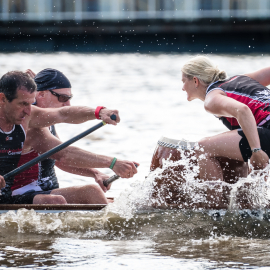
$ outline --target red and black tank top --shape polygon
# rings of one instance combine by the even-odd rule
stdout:
[[[24,142],[26,138],[26,135],[22,125],[14,125],[12,130],[9,132],[3,132],[0,128],[0,175],[4,175],[9,172],[17,168],[20,158]],[[10,177],[12,178],[6,179],[6,186],[1,190],[0,203],[8,203],[11,196],[11,186],[13,185],[14,177]]]
[[[13,191],[21,188],[36,181],[38,186],[44,191],[55,189],[60,187],[57,178],[54,167],[55,163],[55,160],[48,158],[35,165],[19,174],[15,176],[14,183],[11,188]],[[20,166],[33,159],[38,156],[38,152],[32,151],[22,155],[19,162],[19,166]],[[50,132],[56,137],[56,130],[54,126],[50,126]],[[21,192],[25,193],[25,189]]]
[[[218,81],[213,83],[207,88],[206,95],[212,91],[218,89],[224,91],[227,95],[229,97],[247,105],[252,112],[255,118],[257,125],[261,125],[265,122],[264,120],[269,116],[270,121],[270,89],[269,89],[250,77],[242,75],[238,75],[227,79],[223,81]],[[236,129],[240,127],[237,119],[230,117],[220,117],[220,119],[227,128],[231,130]]]
[[[11,188],[12,191],[18,189],[31,183],[32,183],[38,179],[39,171],[39,164],[35,164],[35,165],[26,170],[15,176],[13,184]],[[21,155],[18,165],[18,167],[23,165],[28,162],[37,157],[39,155],[33,150],[29,152]]]

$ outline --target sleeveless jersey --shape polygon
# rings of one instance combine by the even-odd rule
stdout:
[[[55,160],[48,158],[43,161],[24,171],[16,176],[15,177],[13,186],[11,187],[13,196],[23,194],[30,191],[45,191],[54,189],[59,188],[58,182],[54,168]],[[32,159],[38,156],[38,153],[33,150],[23,155],[22,154],[18,165],[22,165]],[[53,135],[56,136],[56,131],[54,126],[50,126],[50,130]]]
[[[22,125],[14,125],[12,130],[9,132],[4,132],[0,129],[0,163],[1,161],[0,170],[0,175],[4,175],[9,172],[17,168],[20,158],[24,142],[26,138],[25,132]],[[13,185],[14,177],[10,177],[12,178],[6,179],[6,186],[1,190],[0,201],[2,203],[9,203],[11,198],[11,186]]]
[[[212,91],[218,89],[224,91],[227,95],[229,97],[243,103],[249,107],[253,114],[255,118],[257,125],[261,125],[270,119],[270,89],[269,89],[250,77],[242,75],[238,75],[230,78],[223,81],[218,81],[213,83],[207,88],[206,95]],[[231,130],[235,129],[240,128],[238,121],[234,118],[230,117],[220,117],[220,119],[227,128]]]
[[[54,189],[59,188],[59,185],[57,177],[55,171],[54,167],[55,165],[55,160],[49,158],[42,161],[41,161],[39,169],[38,185],[42,188],[43,191],[51,190]],[[50,127],[50,131],[55,137],[56,135],[56,130],[54,125]]]
[[[33,182],[37,180],[39,172],[39,164],[35,164],[35,165],[26,170],[19,174],[15,176],[13,186],[12,184],[11,191],[16,190]],[[21,155],[18,165],[18,167],[30,161],[38,156],[36,152],[33,150],[29,152]]]

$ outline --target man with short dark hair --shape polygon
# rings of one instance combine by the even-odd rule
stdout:
[[[44,204],[65,203],[106,204],[107,200],[104,193],[110,188],[103,185],[103,181],[110,177],[93,168],[109,168],[114,158],[102,155],[91,153],[73,146],[70,146],[65,149],[16,176],[12,188],[11,186],[14,203],[27,204]],[[34,79],[37,85],[36,106],[44,108],[56,108],[70,105],[71,93],[71,84],[66,76],[61,71],[54,69],[48,68],[41,71],[36,75],[30,70],[26,70]],[[55,125],[49,128],[37,129],[30,129],[23,150],[19,165],[23,164],[32,159],[58,145],[61,143],[56,132]],[[90,177],[94,177],[99,186],[92,184],[81,186],[76,186],[65,188],[59,188],[59,183],[54,168],[55,162],[58,167],[67,172]],[[131,178],[136,171],[132,171],[128,168],[134,166],[133,162],[127,161],[117,160],[112,168],[120,177]],[[99,111],[101,114],[104,108]]]
[[[13,71],[7,73],[1,77],[0,82],[0,186],[1,190],[0,203],[7,203],[12,201],[11,192],[11,187],[13,183],[13,178],[4,180],[3,175],[4,175],[17,167],[25,139],[29,128],[40,128],[52,125],[58,123],[72,123],[76,124],[95,119],[95,110],[87,107],[78,106],[70,107],[63,107],[55,109],[43,109],[31,105],[35,102],[36,88],[34,80],[28,75],[19,71]],[[115,125],[120,121],[118,111],[114,110],[104,110],[100,118],[107,123]],[[110,117],[112,114],[116,114],[116,121],[111,120]]]

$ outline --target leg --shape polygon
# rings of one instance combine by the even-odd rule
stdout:
[[[204,152],[198,151],[196,152],[198,159],[200,170],[200,179],[207,180],[216,180],[220,179],[223,180],[223,173],[219,162],[216,157],[225,157],[231,159],[240,161],[244,161],[241,153],[239,147],[239,143],[242,137],[238,134],[237,130],[234,130],[220,134],[215,136],[202,139],[199,143],[200,148],[204,148]],[[203,158],[199,157],[204,154]]]
[[[248,175],[249,169],[248,162],[240,161],[222,157],[218,157],[217,159],[219,162],[223,172],[223,181],[225,181],[227,183],[233,184],[237,182],[239,179],[240,178],[247,177]]]
[[[67,202],[65,198],[63,196],[59,195],[43,194],[38,194],[40,195],[36,195],[33,200],[33,204],[67,204]]]
[[[207,209],[227,209],[230,201],[230,197],[231,185],[220,181],[199,181],[195,185],[196,179],[193,180],[192,191],[187,181],[185,175],[186,170],[184,166],[178,165],[172,165],[160,173],[155,179],[152,196],[153,207],[162,208],[174,207],[182,209],[198,209],[202,208]]]
[[[73,187],[54,189],[51,193],[53,195],[60,195],[64,197],[68,204],[106,204],[108,203],[107,198],[106,198],[104,193],[101,188],[97,185],[91,184],[93,185],[87,185],[83,186]]]

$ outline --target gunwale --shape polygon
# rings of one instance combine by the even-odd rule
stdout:
[[[0,204],[0,214],[6,213],[10,211],[14,211],[16,212],[20,209],[34,210],[35,212],[42,213],[51,213],[70,212],[79,211],[90,212],[97,211],[101,210],[107,206],[106,204],[68,204],[64,205],[48,204],[42,204],[44,205],[38,204]]]

